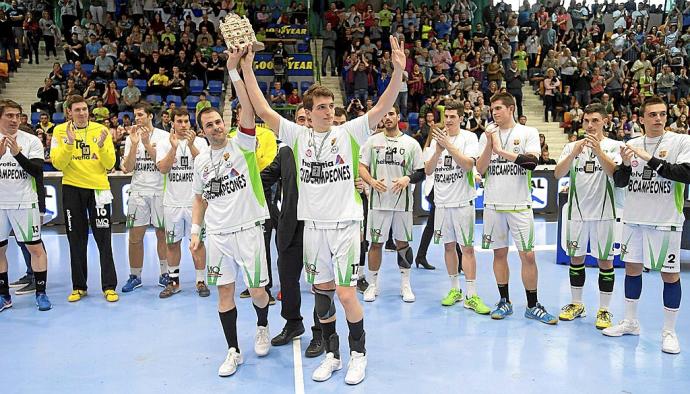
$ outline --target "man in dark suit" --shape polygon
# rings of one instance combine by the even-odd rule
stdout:
[[[281,182],[282,195],[280,212],[271,211],[272,220],[278,223],[276,241],[278,252],[278,268],[282,294],[281,315],[286,321],[284,328],[271,342],[274,346],[286,345],[305,332],[300,311],[301,304],[300,283],[300,277],[303,266],[303,235],[304,221],[297,221],[297,208],[298,196],[296,167],[292,148],[280,143],[278,152],[273,162],[261,172],[264,189],[270,189],[272,185],[279,181]],[[321,328],[318,318],[314,316],[315,324],[312,328],[313,337],[304,355],[309,358],[317,357],[323,353],[324,347]],[[295,122],[301,125],[306,125],[307,119],[304,109],[300,105],[295,113]]]

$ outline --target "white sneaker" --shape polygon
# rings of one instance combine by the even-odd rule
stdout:
[[[268,354],[271,347],[270,339],[270,335],[268,326],[264,327],[260,326],[257,326],[257,332],[256,332],[254,348],[255,352],[258,356],[264,356]]]
[[[220,377],[225,377],[233,375],[236,371],[238,366],[243,363],[243,359],[241,353],[240,355],[234,347],[229,349],[225,360],[219,368],[218,373]]]
[[[376,284],[370,283],[369,285],[363,294],[363,300],[367,302],[373,302],[378,294],[379,294],[379,290]]]
[[[619,337],[625,335],[639,335],[640,331],[639,320],[631,320],[625,319],[621,321],[620,320],[619,324],[612,326],[602,330],[603,335],[614,337]]]
[[[342,363],[340,359],[336,359],[333,353],[329,352],[319,366],[312,374],[312,380],[320,382],[325,381],[329,379],[334,371],[339,371],[342,367]]]
[[[662,349],[663,353],[676,354],[680,353],[680,345],[675,331],[663,330],[662,335]]]
[[[417,299],[411,289],[411,287],[409,283],[402,283],[401,286],[400,293],[404,302],[411,303],[413,302]]]
[[[365,354],[352,351],[350,359],[348,363],[348,368],[345,380],[346,384],[354,385],[359,384],[365,377],[365,372],[367,364],[367,359]]]

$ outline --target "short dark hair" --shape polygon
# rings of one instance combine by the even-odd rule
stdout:
[[[64,103],[65,107],[71,110],[74,104],[81,103],[86,103],[86,101],[83,96],[78,94],[76,94],[68,96]]]
[[[342,107],[335,107],[335,116],[347,116],[347,114],[346,110]]]
[[[600,114],[603,118],[607,118],[608,114],[604,105],[598,102],[594,102],[586,106],[583,111],[583,114],[592,114],[596,113]]]
[[[494,94],[490,99],[490,103],[493,104],[494,102],[501,101],[503,105],[508,106],[515,106],[516,104],[514,96],[512,94],[505,92],[501,92]]]
[[[0,102],[0,116],[4,115],[5,109],[7,108],[11,108],[18,109],[20,113],[22,113],[22,109],[21,105],[14,101],[9,99],[1,99]]]
[[[452,101],[448,101],[445,105],[445,111],[452,110],[456,110],[460,115],[460,112],[464,111],[464,103],[458,100],[450,100]]]
[[[328,88],[317,83],[315,83],[308,88],[305,92],[303,96],[303,102],[304,108],[311,111],[313,108],[313,99],[316,97],[327,97],[333,100],[335,99],[333,92]]]
[[[135,110],[139,109],[144,110],[147,115],[153,115],[154,113],[152,105],[149,103],[144,101],[140,101],[133,106],[133,110]]]
[[[654,96],[647,97],[641,105],[640,108],[640,113],[644,118],[644,114],[647,106],[650,105],[662,104],[666,106],[667,106],[665,101],[661,98],[658,96],[654,95]]]
[[[190,118],[190,115],[186,108],[182,107],[177,107],[172,111],[171,112],[171,118],[174,123],[175,118],[179,116],[181,117],[185,116],[189,118]]]
[[[203,115],[214,112],[215,113],[217,113],[222,119],[222,113],[217,109],[213,107],[207,107],[199,111],[196,117],[197,121],[199,127],[203,128],[203,126],[201,120]]]

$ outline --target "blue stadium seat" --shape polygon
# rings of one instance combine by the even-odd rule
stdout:
[[[175,102],[175,103],[178,108],[182,106],[182,100],[181,96],[175,95],[168,95],[166,98],[166,103]]]
[[[145,100],[151,104],[156,105],[160,105],[162,101],[162,97],[160,95],[156,94],[151,94],[146,96]]]
[[[38,124],[38,123],[40,120],[40,112],[32,112],[31,115],[31,124],[34,125]]]
[[[297,45],[297,52],[300,53],[308,53],[309,51],[309,44],[307,43],[301,43]]]
[[[53,123],[58,124],[63,123],[65,120],[65,114],[61,112],[56,112],[52,115],[52,119]]]
[[[92,64],[82,64],[82,70],[86,73],[87,77],[90,77],[93,71],[94,67],[94,65]]]
[[[143,79],[135,79],[134,81],[134,85],[143,93],[145,93],[147,89],[147,81]]]
[[[415,112],[411,112],[409,113],[408,114],[408,122],[410,126],[410,128],[415,129],[419,128],[419,113]]]
[[[123,88],[127,86],[127,80],[123,79],[115,79],[116,85],[117,83],[117,88],[118,90],[122,90]]]
[[[222,94],[223,82],[221,81],[209,81],[208,86],[208,90],[210,94],[215,95],[220,95]]]
[[[118,114],[118,120],[121,124],[125,115],[129,115],[129,117],[134,123],[134,116],[133,112],[127,111],[123,111]]]
[[[196,127],[196,115],[194,111],[190,111],[189,114],[189,118],[192,129]]]
[[[309,87],[314,83],[307,81],[302,81],[300,85],[300,93],[303,94],[307,89],[308,91]],[[287,93],[290,94],[290,92]]]
[[[70,63],[66,63],[62,65],[62,67],[63,73],[66,75],[74,69],[74,65]]]
[[[193,112],[196,110],[196,105],[199,101],[199,96],[189,95],[185,98],[185,101],[188,111]]]
[[[204,86],[203,81],[199,80],[190,80],[189,83],[189,90],[190,94],[195,95],[202,93]]]
[[[213,107],[218,109],[220,105],[220,97],[208,95],[207,98],[210,102],[212,106]]]
[[[269,93],[268,92],[268,83],[262,81],[258,81],[258,85],[259,85],[261,91],[265,94]]]

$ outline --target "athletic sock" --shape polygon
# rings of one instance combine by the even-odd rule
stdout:
[[[331,336],[332,335],[336,333],[336,321],[332,321],[334,322],[324,323],[321,322],[322,333],[324,341],[328,341]]]
[[[204,269],[198,270],[200,269],[196,269],[196,282],[205,282],[206,280],[206,270]]]
[[[630,320],[637,320],[637,307],[639,299],[641,294],[642,286],[642,275],[634,276],[626,275],[624,283],[625,291],[625,319]]]
[[[130,268],[131,275],[133,275],[139,278],[141,278],[143,268]]]
[[[44,293],[46,292],[47,272],[48,271],[35,271],[34,274],[34,278],[36,286],[36,294]]]
[[[664,308],[664,330],[675,331],[675,326],[682,295],[680,279],[673,283],[668,283],[664,282],[663,296]]]
[[[170,278],[170,280],[176,284],[177,285],[179,285],[179,266],[169,266],[168,271]]]
[[[450,281],[451,285],[451,289],[460,289],[458,274],[449,274]]]
[[[410,269],[400,269],[401,277],[401,282],[409,284],[410,282]]]
[[[352,323],[348,321],[349,335],[348,341],[350,346],[350,350],[355,351],[359,353],[366,354],[364,337],[365,333],[364,331],[363,318],[359,322]]]
[[[9,296],[10,294],[9,289],[8,274],[9,273],[5,272],[4,273],[0,273],[0,295]]]
[[[466,298],[469,298],[477,294],[476,291],[476,285],[475,280],[472,280],[466,279]]]
[[[369,284],[372,285],[376,286],[377,285],[378,275],[378,271],[369,270],[367,274]]]
[[[569,270],[569,276],[571,288],[572,299],[572,303],[577,304],[582,304],[582,298],[583,288],[585,281],[585,265],[575,265],[571,264]]]
[[[500,296],[500,298],[504,299],[508,302],[510,302],[509,293],[509,286],[506,282],[506,284],[497,284]]]
[[[608,310],[610,304],[610,300],[613,292],[615,279],[615,273],[613,268],[607,269],[599,269],[599,277],[598,282],[600,293],[600,308],[603,309]]]
[[[253,304],[255,310],[257,315],[257,326],[267,327],[268,323],[268,313],[269,305],[268,303],[262,308],[259,307],[255,304]]]
[[[238,309],[234,308],[230,310],[225,312],[219,312],[219,316],[226,340],[228,348],[235,348],[238,353],[241,352],[238,345],[237,334],[237,310]]]
[[[364,267],[369,244],[368,245],[368,241],[365,240],[360,242],[360,252],[359,265],[360,267]]]
[[[538,301],[537,294],[537,290],[527,290],[526,288],[527,306],[528,308],[532,308],[535,307]]]
[[[162,275],[168,273],[168,263],[166,259],[159,259],[160,273]]]

